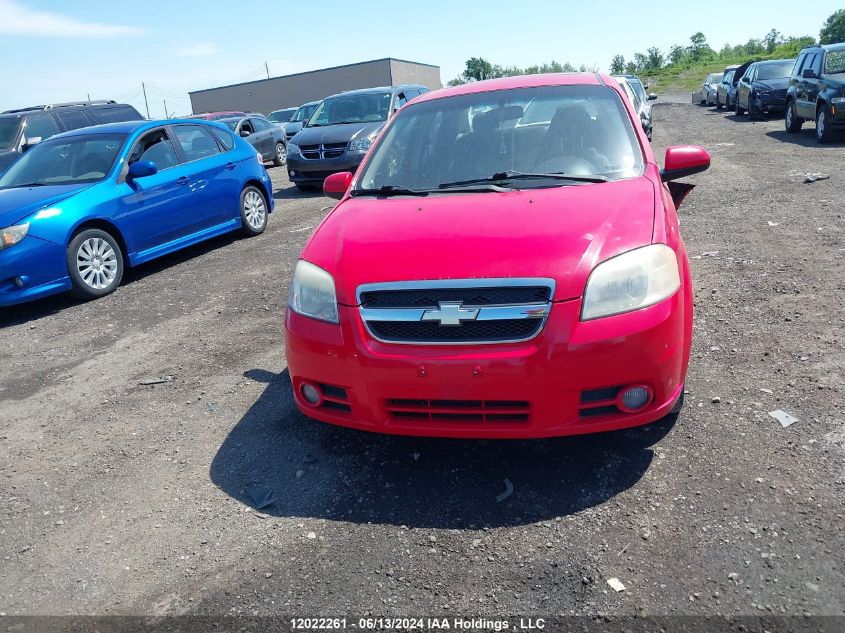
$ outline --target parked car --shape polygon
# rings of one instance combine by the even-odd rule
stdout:
[[[396,114],[356,172],[334,173],[324,183],[324,192],[341,199],[307,242],[293,274],[285,323],[287,359],[296,404],[307,416],[333,424],[386,433],[458,437],[515,438],[555,436],[604,431],[650,423],[680,409],[690,351],[693,301],[688,255],[679,234],[676,207],[693,186],[675,181],[708,168],[710,156],[699,146],[670,147],[660,170],[629,100],[610,76],[583,73],[524,76],[476,82],[423,95]],[[529,105],[547,101],[545,120],[522,121]]]
[[[267,117],[269,121],[277,125],[284,126],[284,124],[288,123],[296,112],[298,108],[287,108],[285,109],[277,110],[270,113]]]
[[[314,101],[300,106],[292,117],[290,121],[283,126],[285,130],[287,140],[290,141],[302,128],[305,123],[312,115],[316,108],[320,105],[321,101]]]
[[[98,298],[117,289],[126,266],[134,266],[218,235],[234,231],[253,236],[263,232],[274,204],[270,179],[251,146],[219,124],[190,120],[165,120],[106,124],[57,135],[29,150],[0,177],[0,306],[8,306],[69,290],[83,298]]]
[[[212,112],[190,115],[185,118],[190,119],[197,119],[211,121],[219,120],[224,118],[239,117],[246,116],[247,113],[240,111],[221,111],[219,112]]]
[[[833,140],[836,130],[845,130],[845,43],[831,45],[814,46],[802,49],[792,69],[786,99],[785,120],[786,130],[789,134],[799,132],[805,120],[816,120],[816,138],[821,144]]]
[[[724,76],[724,73],[710,73],[705,79],[699,91],[697,102],[701,105],[715,105],[718,85]]]
[[[355,170],[379,132],[398,109],[420,94],[428,92],[428,88],[421,85],[399,85],[350,91],[326,98],[317,108],[299,133],[288,142],[288,176],[300,190],[318,188],[328,174]]]
[[[747,66],[732,65],[727,67],[720,82],[717,86],[715,108],[720,111],[723,107],[730,109],[734,107],[736,86],[737,82]]]
[[[651,105],[647,101],[657,99],[657,94],[646,94],[643,84],[637,79],[631,79],[631,76],[625,75],[620,76],[614,76],[614,78],[623,88],[631,100],[637,112],[644,130],[645,130],[648,140],[651,142],[653,126]]]
[[[750,64],[738,82],[735,95],[735,111],[737,115],[747,112],[749,118],[754,118],[772,112],[784,112],[786,95],[790,74],[796,59],[761,61]]]
[[[282,166],[286,164],[287,144],[283,129],[272,123],[261,115],[251,115],[247,117],[218,119],[218,121],[226,125],[239,136],[251,144],[261,155],[263,161],[272,161],[275,166]]]
[[[105,123],[144,119],[132,105],[118,103],[112,100],[103,100],[45,105],[5,111],[0,116],[0,174],[4,171],[19,155],[40,142],[62,132]]]

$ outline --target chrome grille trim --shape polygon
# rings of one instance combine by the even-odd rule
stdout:
[[[479,278],[475,279],[451,279],[361,284],[356,291],[356,300],[360,316],[369,334],[373,339],[390,344],[423,345],[459,345],[502,344],[524,342],[536,337],[543,330],[554,300],[555,281],[548,278]],[[412,290],[448,290],[465,289],[469,291],[497,287],[528,287],[541,286],[549,289],[549,301],[503,305],[474,305],[470,303],[456,302],[467,315],[474,314],[471,318],[461,319],[462,322],[511,321],[531,319],[539,321],[538,326],[529,336],[511,339],[450,340],[446,341],[384,339],[375,334],[369,323],[389,322],[398,323],[422,323],[432,320],[430,313],[442,312],[444,306],[454,306],[455,302],[442,301],[428,307],[400,308],[368,308],[362,305],[362,295],[367,292]],[[441,320],[440,327],[459,329],[463,324],[443,324]]]

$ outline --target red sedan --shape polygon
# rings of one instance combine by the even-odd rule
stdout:
[[[408,103],[384,129],[356,174],[335,174],[326,179],[324,192],[341,200],[308,241],[293,275],[286,319],[287,362],[298,408],[311,418],[348,427],[394,434],[487,438],[532,438],[605,431],[650,423],[680,409],[690,353],[693,297],[687,253],[678,229],[677,206],[692,186],[672,181],[707,169],[710,158],[704,149],[691,146],[669,147],[661,170],[631,104],[610,76],[583,73],[525,76],[475,83],[429,93]]]

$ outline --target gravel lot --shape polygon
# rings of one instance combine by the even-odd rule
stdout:
[[[298,253],[333,201],[295,191],[281,169],[272,169],[278,205],[265,234],[255,239],[223,238],[130,272],[124,286],[104,300],[83,304],[62,297],[0,311],[0,612],[7,614],[211,614],[336,615],[441,613],[490,616],[508,614],[845,614],[845,415],[843,162],[845,143],[817,146],[810,124],[799,137],[787,136],[779,119],[752,123],[694,105],[656,102],[654,147],[686,142],[704,145],[714,158],[711,170],[690,180],[699,185],[681,208],[681,228],[690,253],[696,291],[696,328],[685,409],[678,419],[627,432],[539,442],[477,442],[385,437],[336,428],[302,418],[294,408],[285,369],[282,318],[290,275]],[[276,503],[257,513],[249,489],[272,492]],[[767,413],[782,408],[800,419],[785,429]],[[805,184],[805,173],[828,173],[831,178]],[[145,379],[172,375],[168,384],[140,385]],[[513,484],[512,496],[497,503],[507,480]],[[609,578],[620,579],[625,591],[611,590]]]

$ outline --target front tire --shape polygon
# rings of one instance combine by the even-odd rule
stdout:
[[[834,132],[830,125],[831,116],[829,108],[826,104],[819,107],[816,117],[816,138],[819,143],[828,143],[833,140]]]
[[[715,106],[717,110],[721,110],[722,108],[722,106],[720,102],[718,94],[717,93],[715,100]]]
[[[286,156],[287,150],[284,144],[280,142],[276,144],[274,157],[273,162],[274,166],[278,167],[286,165]]]
[[[738,98],[735,98],[735,113],[738,117],[745,113],[745,109],[741,108],[739,104]]]
[[[242,233],[248,237],[255,236],[263,233],[266,228],[268,211],[268,206],[264,194],[255,186],[249,185],[243,189],[240,198],[240,213],[242,221]]]
[[[797,114],[795,108],[795,101],[790,101],[786,108],[785,115],[785,128],[787,133],[794,134],[799,133],[804,121]]]
[[[96,299],[113,292],[120,284],[124,270],[123,254],[118,242],[111,234],[99,229],[86,229],[75,235],[67,247],[66,256],[68,270],[72,285],[72,294],[79,298],[87,300]]]

